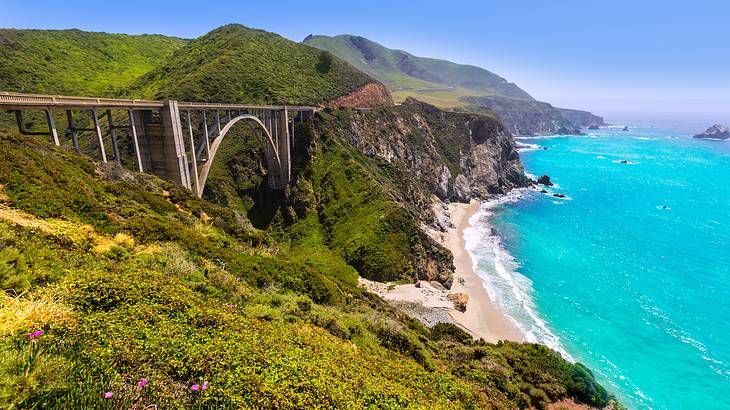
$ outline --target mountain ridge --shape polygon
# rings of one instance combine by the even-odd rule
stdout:
[[[555,108],[549,103],[538,101],[516,85],[499,75],[477,66],[460,64],[445,60],[415,56],[403,50],[391,49],[360,36],[345,34],[334,36],[310,35],[304,39],[303,43],[332,53],[386,84],[397,102],[401,102],[410,96],[445,109],[480,113],[491,112],[500,116],[514,136],[574,132],[581,127],[604,124],[603,119],[587,111]]]
[[[302,43],[332,52],[367,73],[373,76],[388,86],[396,89],[411,86],[409,88],[449,86],[471,88],[484,92],[491,92],[531,100],[531,96],[513,83],[509,82],[500,76],[477,66],[453,63],[449,61],[435,58],[415,56],[405,51],[387,48],[375,42],[360,36],[345,34],[332,37],[312,35],[306,37]],[[421,81],[421,84],[406,81],[403,77],[411,77]],[[349,48],[354,53],[344,53],[345,47]]]

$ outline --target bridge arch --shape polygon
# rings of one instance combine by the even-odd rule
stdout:
[[[202,197],[209,173],[216,156],[218,150],[224,138],[229,131],[237,122],[247,120],[252,121],[263,134],[265,137],[265,141],[261,141],[268,144],[269,151],[266,146],[264,148],[267,164],[270,168],[272,165],[278,169],[269,169],[269,172],[276,172],[280,174],[283,172],[282,163],[277,145],[273,139],[267,127],[258,117],[248,114],[244,114],[233,118],[222,128],[218,136],[215,138],[210,146],[210,152],[209,157],[203,165],[201,171],[199,179],[199,192],[197,192],[198,197]]]

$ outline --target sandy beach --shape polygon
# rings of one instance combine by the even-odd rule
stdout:
[[[455,269],[454,282],[450,292],[464,293],[470,296],[465,313],[454,309],[448,313],[453,319],[477,337],[492,342],[503,340],[523,341],[523,337],[521,333],[504,314],[491,301],[481,278],[474,272],[471,257],[465,247],[463,236],[464,230],[470,227],[469,220],[479,209],[481,204],[475,200],[469,204],[453,203],[449,205],[449,211],[454,227],[449,229],[444,236],[443,245],[452,251],[454,258]]]
[[[455,268],[454,279],[451,289],[446,290],[437,283],[422,281],[418,284],[392,285],[360,279],[361,286],[379,295],[389,302],[430,326],[443,321],[455,323],[467,330],[476,338],[482,338],[490,342],[502,340],[523,341],[523,335],[491,301],[482,281],[473,270],[471,257],[465,248],[463,233],[466,228],[470,227],[469,220],[480,208],[480,203],[475,200],[468,204],[458,203],[449,204],[447,211],[453,226],[446,231],[433,234],[434,238],[453,252]],[[448,296],[460,293],[466,294],[468,298],[465,312],[458,311]]]

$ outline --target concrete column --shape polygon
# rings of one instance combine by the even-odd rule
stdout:
[[[92,118],[95,132],[99,146],[101,157],[103,162],[106,163],[107,159],[104,144],[103,137],[100,126],[99,121],[97,114],[96,109],[92,108],[90,111]]]
[[[139,172],[144,172],[144,166],[142,161],[142,157],[140,151],[140,147],[135,118],[134,113],[132,109],[128,110],[128,115],[130,127],[130,134],[132,138],[134,147],[135,154]]]
[[[117,139],[115,127],[113,122],[111,110],[106,110],[106,114],[108,121],[113,150],[115,162],[119,165],[122,166],[120,152]]]
[[[207,115],[205,110],[202,110],[203,124],[205,140],[206,156],[206,160],[210,160],[210,141],[207,120]]]
[[[68,109],[70,110],[66,110],[69,132],[72,138],[72,140],[75,150],[80,153],[80,148],[74,120],[72,110]]]
[[[161,112],[161,118],[163,146],[165,162],[165,169],[168,179],[173,181],[189,189],[192,189],[190,175],[188,168],[188,163],[177,101],[170,100],[165,102],[165,105]]]
[[[46,115],[49,129],[50,138],[51,142],[58,146],[60,145],[60,143],[54,117],[53,118],[53,113],[50,108],[45,110]]]
[[[187,117],[187,123],[189,132],[190,146],[191,163],[192,171],[192,179],[194,191],[195,194],[200,197],[202,194],[200,187],[197,165],[196,151],[194,137],[191,115],[188,109],[186,113]]]
[[[291,176],[291,149],[288,122],[288,111],[286,107],[278,113],[277,137],[276,142],[282,168],[282,182],[281,180],[282,188],[289,183]]]

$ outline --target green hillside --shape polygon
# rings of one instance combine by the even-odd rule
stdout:
[[[134,35],[87,32],[76,30],[30,30],[0,29],[0,90],[17,92],[91,96],[114,96],[124,92],[126,87],[138,77],[154,68],[174,51],[185,44],[187,40],[157,35]]]
[[[410,90],[425,89],[462,89],[471,90],[472,95],[495,94],[526,99],[533,99],[516,85],[493,73],[478,67],[459,64],[444,60],[414,56],[404,51],[389,49],[377,43],[362,37],[349,35],[339,35],[334,37],[322,36],[308,36],[302,43],[321,49],[329,51],[386,84],[393,91],[404,89]]]
[[[193,41],[185,47],[180,49],[158,67],[136,82],[132,89],[136,95],[148,98],[161,98],[172,97],[185,100],[260,103],[315,104],[338,97],[374,80],[345,62],[329,53],[298,44],[273,33],[247,28],[241,25],[232,24],[217,29]]]
[[[9,408],[143,408],[153,404],[161,408],[370,408],[544,408],[548,403],[567,398],[603,407],[609,398],[584,366],[569,363],[543,345],[475,342],[460,328],[445,324],[429,329],[356,287],[357,271],[320,242],[306,221],[298,231],[310,238],[301,244],[281,242],[265,232],[251,228],[235,211],[193,197],[186,191],[150,176],[122,173],[112,167],[101,168],[89,160],[43,142],[0,133],[0,281],[4,290],[0,295],[0,403]],[[339,200],[341,206],[358,206],[352,200],[378,185],[367,170],[368,162],[341,141],[334,144],[320,153],[322,170],[312,170]]]

